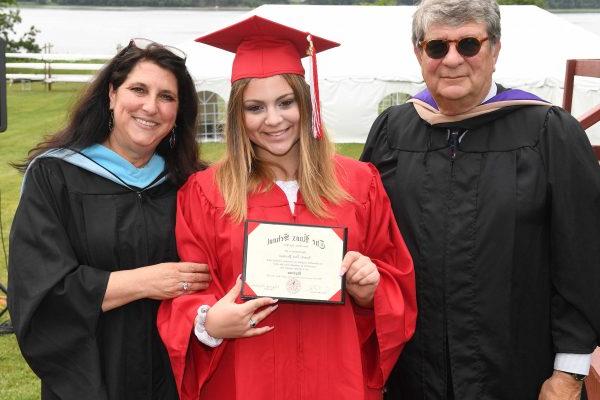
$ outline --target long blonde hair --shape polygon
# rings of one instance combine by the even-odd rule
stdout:
[[[270,164],[257,158],[245,129],[243,99],[244,91],[252,78],[236,80],[232,85],[228,106],[227,119],[225,130],[226,142],[226,152],[223,159],[218,164],[216,175],[216,182],[225,200],[225,213],[238,223],[247,217],[247,194],[270,190],[274,177]],[[322,140],[317,140],[312,136],[310,90],[303,77],[292,74],[281,74],[292,89],[299,109],[300,119],[298,183],[306,206],[315,215],[323,218],[329,216],[325,201],[336,204],[352,198],[341,186],[336,178],[334,162],[335,148],[325,132]]]

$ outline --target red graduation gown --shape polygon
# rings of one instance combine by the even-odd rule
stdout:
[[[158,313],[158,327],[169,354],[181,400],[195,399],[298,400],[381,399],[383,386],[405,343],[414,333],[416,317],[416,302],[413,263],[398,229],[378,173],[371,165],[338,156],[335,160],[338,179],[355,201],[329,206],[332,217],[325,219],[316,217],[306,208],[300,192],[293,215],[283,192],[275,184],[268,192],[250,195],[248,201],[248,218],[276,222],[323,225],[339,225],[348,227],[348,250],[354,250],[370,257],[378,267],[381,277],[375,296],[373,311],[357,307],[348,295],[344,305],[281,302],[278,309],[258,326],[274,326],[274,330],[258,337],[226,340],[214,350],[199,342],[193,333],[193,323],[198,307],[203,304],[213,304],[232,287],[241,271],[243,248],[243,224],[232,223],[229,218],[223,217],[224,201],[214,182],[215,167],[197,173],[179,190],[176,231],[178,249],[181,260],[208,263],[213,279],[211,286],[205,291],[163,302]]]

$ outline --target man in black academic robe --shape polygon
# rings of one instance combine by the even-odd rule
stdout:
[[[419,22],[413,23],[415,49],[428,89],[415,96],[409,103],[388,109],[374,122],[361,159],[374,163],[380,172],[400,228],[414,260],[417,286],[418,320],[415,336],[406,346],[388,383],[388,399],[486,399],[525,400],[578,398],[581,384],[578,380],[588,372],[590,356],[600,335],[600,169],[587,138],[574,117],[526,92],[505,89],[492,81],[492,72],[500,48],[499,31],[495,31],[459,5],[452,11],[473,16],[475,22],[455,25],[446,18],[419,31]],[[460,38],[485,38],[474,56]],[[464,2],[466,7],[479,7],[495,0]],[[564,363],[565,358],[580,363],[573,369]],[[434,1],[426,0],[420,8],[429,8]],[[442,7],[458,0],[443,1]],[[428,10],[415,13],[417,19]]]

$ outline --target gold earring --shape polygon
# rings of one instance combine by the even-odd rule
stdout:
[[[112,132],[114,125],[114,113],[112,109],[109,109],[109,114],[108,127],[109,133]]]
[[[177,126],[174,126],[171,131],[169,139],[169,145],[171,149],[174,149],[176,144],[176,140],[175,127]]]

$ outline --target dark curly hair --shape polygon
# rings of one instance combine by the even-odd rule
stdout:
[[[143,49],[136,47],[133,42],[122,50],[102,68],[80,96],[72,110],[65,128],[47,137],[30,151],[27,158],[23,163],[13,165],[23,172],[35,157],[52,148],[67,148],[79,150],[97,143],[103,143],[110,135],[109,126],[110,113],[109,106],[109,85],[117,89],[125,80],[134,67],[141,61],[149,61],[173,73],[178,82],[179,106],[176,121],[176,144],[172,150],[168,142],[168,134],[157,147],[156,152],[165,159],[170,178],[177,186],[181,186],[193,172],[205,168],[206,164],[200,160],[198,145],[196,141],[196,124],[198,101],[194,83],[185,65],[185,60],[176,55],[161,45],[153,44]]]

